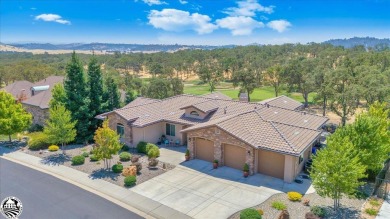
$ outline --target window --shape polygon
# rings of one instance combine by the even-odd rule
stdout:
[[[122,124],[118,123],[117,126],[117,134],[121,135],[120,136],[121,138],[124,134],[124,126]]]
[[[196,111],[192,111],[191,110],[190,115],[196,116],[199,116],[199,113]]]
[[[166,135],[171,136],[175,136],[175,125],[167,123],[166,124]]]
[[[299,157],[299,164],[303,162],[302,161],[304,160],[302,153]]]

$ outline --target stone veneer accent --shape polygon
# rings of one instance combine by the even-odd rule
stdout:
[[[112,114],[108,114],[107,117],[109,120],[109,126],[111,129],[116,131],[117,129],[117,124],[119,123],[123,125],[124,127],[124,134],[121,139],[121,142],[129,146],[134,146],[132,140],[133,140],[132,133],[132,128],[125,119],[121,117],[115,113],[110,113]]]
[[[204,138],[210,140],[214,142],[214,159],[218,160],[220,165],[224,165],[223,152],[224,154],[223,144],[230,144],[238,146],[245,148],[247,152],[250,151],[250,154],[246,152],[246,162],[250,167],[250,175],[254,175],[254,163],[255,149],[244,142],[232,136],[226,132],[216,127],[207,128],[190,131],[187,134],[187,142],[188,142],[187,146],[190,152],[190,158],[193,159],[194,157],[194,151],[195,147],[194,143],[196,137]]]
[[[27,111],[32,114],[33,118],[32,124],[37,124],[42,126],[46,123],[45,122],[49,117],[49,108],[43,109],[38,106],[34,106],[26,104],[22,104],[26,111]]]

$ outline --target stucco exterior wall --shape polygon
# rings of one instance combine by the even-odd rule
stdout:
[[[29,105],[27,104],[23,104],[22,102],[23,107],[27,110],[26,111],[32,114],[33,118],[32,124],[37,124],[42,126],[46,123],[45,122],[49,117],[49,109],[41,109],[40,107],[36,106]]]
[[[255,149],[244,142],[232,136],[224,131],[219,129],[215,127],[211,127],[192,131],[187,132],[187,143],[190,154],[191,159],[195,158],[194,157],[195,142],[195,138],[198,137],[204,138],[210,140],[214,142],[214,158],[220,161],[220,165],[224,166],[223,151],[223,144],[231,144],[236,146],[245,148],[246,152],[246,162],[250,167],[250,175],[254,175],[254,163]]]
[[[296,173],[295,168],[296,170],[296,163],[297,157],[292,156],[288,155],[285,155],[285,159],[284,176],[284,181],[290,183],[295,179]]]
[[[184,141],[183,140],[183,135],[180,131],[183,129],[183,125],[172,123],[168,123],[175,125],[175,136],[167,136],[166,133],[166,122],[160,122],[144,127],[140,128],[136,127],[133,127],[133,144],[136,145],[141,141],[149,142],[155,144],[158,142],[162,135],[166,135],[166,138],[173,141],[174,144],[177,140],[179,140],[181,145],[183,145]]]

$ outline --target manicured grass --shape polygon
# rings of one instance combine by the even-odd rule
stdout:
[[[200,81],[196,80],[197,81],[189,81],[185,82],[184,93],[197,95],[201,95],[205,94],[210,93],[209,88],[207,84],[199,84]],[[250,96],[252,102],[256,102],[275,97],[273,87],[265,86],[260,88],[256,88]],[[234,88],[232,84],[228,82],[224,82],[217,86],[216,90],[234,99],[238,99],[239,88]],[[298,93],[288,93],[284,89],[279,95],[285,95],[290,97],[300,102],[304,102],[302,94]],[[309,93],[309,103],[313,102],[313,99],[316,93]]]

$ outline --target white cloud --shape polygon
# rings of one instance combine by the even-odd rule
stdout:
[[[59,15],[55,14],[42,14],[37,16],[36,15],[35,20],[41,20],[49,22],[56,22],[62,24],[69,24],[70,26],[71,22],[70,21],[62,19],[63,18]]]
[[[228,17],[216,20],[216,24],[217,23],[219,27],[224,28],[231,30],[232,35],[236,36],[241,35],[250,35],[253,31],[255,29],[264,27],[264,23],[257,21],[250,17],[240,16],[236,16],[234,17]]]
[[[159,0],[142,0],[142,1],[150,6],[154,5],[158,5],[167,4],[166,2]]]
[[[252,17],[256,15],[256,12],[263,12],[269,14],[273,13],[273,10],[274,6],[263,6],[259,4],[257,0],[246,0],[242,1],[237,1],[238,7],[232,7],[228,8],[223,12],[230,15],[231,16],[247,16]]]
[[[187,4],[189,2],[184,0],[179,0],[180,4]]]
[[[285,20],[274,20],[267,23],[267,25],[268,27],[273,29],[279,32],[280,33],[284,32],[285,31],[290,27],[292,26],[291,23]]]
[[[178,32],[188,30],[193,30],[200,34],[206,34],[212,32],[219,27],[211,22],[211,17],[197,13],[190,14],[189,12],[175,9],[163,9],[162,11],[152,10],[151,11],[148,16],[149,22],[153,27],[162,29],[168,31],[173,31]]]

